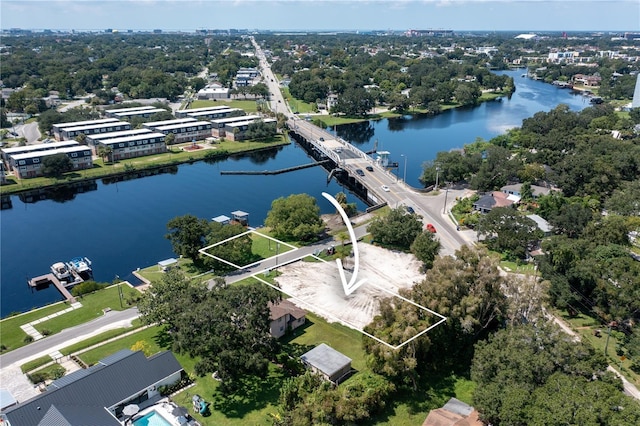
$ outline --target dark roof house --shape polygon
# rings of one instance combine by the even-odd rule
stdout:
[[[515,197],[499,191],[494,191],[481,196],[473,205],[473,209],[479,211],[484,214],[490,212],[493,208],[498,207],[507,207],[513,205],[518,197]]]
[[[295,329],[301,326],[305,323],[306,315],[306,311],[287,299],[283,299],[279,303],[275,304],[271,302],[268,303],[270,311],[270,334],[274,337],[278,338],[284,335],[289,330]]]
[[[129,403],[139,403],[160,397],[158,387],[175,383],[181,378],[183,369],[171,352],[167,351],[158,353],[148,358],[140,351],[124,350],[100,361],[92,367],[72,373],[51,383],[45,392],[30,399],[8,408],[0,414],[3,424],[10,426],[64,426],[68,425],[117,426],[123,425],[118,418],[122,416],[122,409]]]

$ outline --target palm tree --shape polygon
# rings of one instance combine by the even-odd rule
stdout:
[[[106,156],[108,160],[104,162],[111,162],[110,157],[113,152],[113,151],[112,147],[103,145],[99,145],[97,149],[97,155],[104,160]]]

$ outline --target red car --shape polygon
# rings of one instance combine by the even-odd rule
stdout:
[[[436,233],[436,230],[434,226],[430,223],[428,223],[425,227],[425,229],[429,231],[429,232]]]

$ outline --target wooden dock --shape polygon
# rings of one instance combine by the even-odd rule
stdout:
[[[255,171],[220,171],[220,175],[275,175],[289,172],[318,166],[326,163],[330,160],[324,160],[316,162],[301,165],[270,171],[271,170]]]
[[[54,274],[50,273],[44,275],[38,276],[28,280],[28,285],[33,288],[39,288],[47,286],[53,284],[58,290],[65,298],[65,299],[71,303],[75,303],[76,299],[75,298],[66,287],[77,284],[83,282],[82,278],[78,278],[74,281],[70,283],[64,283],[59,280]]]

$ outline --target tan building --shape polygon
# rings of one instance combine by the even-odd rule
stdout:
[[[306,318],[306,311],[300,308],[287,299],[283,299],[278,304],[269,303],[270,315],[270,333],[273,337],[277,338],[281,337],[291,330],[293,330],[305,324]]]

